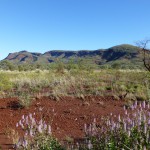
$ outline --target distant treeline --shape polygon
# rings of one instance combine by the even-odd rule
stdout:
[[[76,70],[89,70],[106,69],[145,69],[142,63],[140,61],[139,64],[124,62],[126,61],[114,61],[110,63],[102,64],[98,64],[90,63],[87,61],[83,59],[78,59],[77,61],[71,60],[70,60],[67,62],[59,61],[59,60],[55,62],[45,64],[43,63],[30,63],[15,64],[7,60],[0,61],[0,69],[3,70],[8,70],[12,71],[16,70],[21,71],[28,71],[37,69],[44,70],[56,70],[60,71],[60,72],[64,70],[68,70],[68,71],[73,69]]]

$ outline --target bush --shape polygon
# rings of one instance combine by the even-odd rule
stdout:
[[[31,98],[30,94],[26,93],[27,92],[23,92],[19,94],[18,99],[19,97],[19,102],[22,107],[29,107],[30,106],[32,102],[32,98]]]
[[[0,73],[0,91],[10,90],[13,86],[9,78],[7,78],[9,77],[5,75],[7,74]]]
[[[143,150],[150,149],[150,121],[149,116],[150,118],[150,112],[149,107],[150,109],[150,104],[145,102],[146,101],[140,102],[136,102],[128,109],[127,110],[124,106],[124,112],[123,116],[119,115],[118,116],[110,114],[107,119],[103,118],[102,117],[101,123],[96,122],[96,120],[91,124],[89,126],[85,125],[85,130],[86,138],[85,142],[79,145],[80,149],[89,150],[87,149],[96,150],[116,150],[120,149],[129,150],[127,149]]]

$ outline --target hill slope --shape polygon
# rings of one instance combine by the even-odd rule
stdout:
[[[46,64],[54,62],[58,60],[58,59],[64,62],[68,62],[70,60],[76,60],[81,59],[90,64],[95,64],[99,66],[103,66],[110,65],[118,63],[120,65],[125,64],[131,66],[129,65],[134,65],[141,66],[142,62],[142,57],[141,55],[138,47],[126,44],[122,44],[122,45],[115,46],[107,49],[89,50],[70,51],[60,50],[56,50],[48,51],[43,54],[39,53],[33,53],[26,51],[22,51],[14,53],[10,53],[4,60],[6,60],[15,64],[37,64],[35,63],[42,64]]]

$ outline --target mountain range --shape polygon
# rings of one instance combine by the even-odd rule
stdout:
[[[119,45],[111,47],[107,49],[87,50],[79,50],[75,51],[69,50],[54,50],[48,51],[42,54],[42,53],[33,52],[29,52],[26,50],[21,51],[19,52],[11,53],[3,60],[6,60],[15,64],[27,64],[25,63],[34,64],[36,63],[41,64],[48,64],[60,60],[66,63],[70,60],[76,60],[81,59],[90,64],[95,64],[99,66],[111,65],[115,63],[116,64],[117,63],[121,65],[136,66],[140,66],[143,64],[142,61],[142,54],[139,47],[127,44],[121,44],[123,45]]]

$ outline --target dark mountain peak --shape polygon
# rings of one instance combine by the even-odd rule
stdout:
[[[139,49],[137,46],[135,46],[127,44],[123,44],[115,46],[114,46],[110,48],[107,49],[110,50],[116,51],[127,52],[132,52],[130,53],[134,52],[132,53],[137,53]]]
[[[18,53],[28,53],[28,51],[27,50],[23,50]]]
[[[127,44],[122,44],[120,45],[114,46],[109,48],[105,51],[104,52],[102,58],[103,60],[104,58],[107,62],[109,61],[113,61],[123,59],[128,59],[128,60],[133,58],[137,57],[137,56],[139,53],[139,48],[135,46]]]
[[[32,52],[34,53],[29,52],[26,50],[21,50],[23,51],[13,53],[9,53],[9,55],[4,59],[7,60],[8,60],[15,63],[28,62],[33,62],[37,61],[38,57],[42,55],[41,53],[36,53]]]
[[[136,47],[136,46],[128,44],[119,44],[121,45],[112,46],[115,47],[123,47],[127,48],[127,47],[131,48],[132,47]]]

